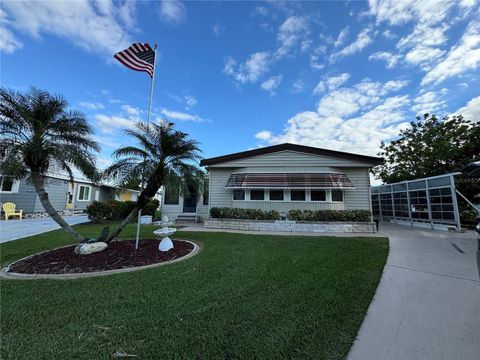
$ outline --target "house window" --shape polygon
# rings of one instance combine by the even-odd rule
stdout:
[[[311,201],[326,201],[326,191],[324,190],[312,190],[311,193]]]
[[[164,204],[169,205],[178,205],[179,203],[179,193],[178,189],[173,189],[175,190],[166,190],[165,193]]]
[[[303,190],[292,190],[291,193],[291,201],[305,201],[306,199],[305,195],[305,191]]]
[[[203,205],[208,205],[209,199],[209,180],[205,180],[204,183],[203,200]]]
[[[332,198],[332,202],[343,202],[343,191],[341,190],[332,190],[331,192]]]
[[[241,200],[239,201],[245,200],[245,190],[234,190],[233,193],[233,200]]]
[[[251,190],[250,195],[250,200],[264,200],[264,191],[262,190]]]
[[[90,199],[91,187],[89,186],[83,185],[79,185],[78,200],[81,201],[89,201]]]
[[[284,192],[281,190],[270,190],[269,194],[270,198],[269,196],[270,201],[283,201],[284,199]]]
[[[3,192],[14,192],[14,179],[8,176],[0,176],[0,191]]]

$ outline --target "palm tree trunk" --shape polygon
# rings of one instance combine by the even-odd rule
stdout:
[[[108,237],[105,241],[107,243],[111,242],[115,237],[117,237],[124,228],[129,222],[133,220],[133,218],[137,215],[141,208],[142,207],[137,204],[135,207],[128,215],[117,227]]]
[[[44,187],[43,177],[40,173],[36,172],[32,172],[31,175],[32,182],[34,186],[41,203],[48,214],[54,221],[62,227],[65,232],[72,236],[79,242],[84,242],[86,239],[74,230],[58,213],[54,208],[50,202],[47,194]]]

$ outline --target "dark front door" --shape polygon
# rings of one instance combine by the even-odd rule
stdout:
[[[186,213],[195,213],[196,211],[197,200],[197,196],[195,192],[190,192],[184,197],[183,212]]]

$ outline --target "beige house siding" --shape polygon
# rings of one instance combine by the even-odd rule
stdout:
[[[261,209],[265,211],[276,210],[285,215],[289,210],[319,210],[330,209],[334,210],[353,209],[370,209],[369,178],[369,169],[373,164],[356,160],[315,155],[288,150],[279,152],[216,164],[208,167],[209,187],[209,205],[203,205],[203,199],[200,197],[197,207],[197,213],[201,219],[209,218],[209,210],[213,207],[228,207]],[[327,189],[327,202],[310,202],[310,191],[306,190],[306,201],[290,201],[290,193],[285,191],[285,201],[250,201],[247,192],[245,201],[233,201],[233,190],[225,188],[232,173],[296,173],[321,172],[344,173],[350,179],[355,187],[355,190],[344,190],[344,202],[332,202],[330,193]],[[180,195],[179,205],[168,205],[162,204],[162,214],[166,215],[173,221],[179,214],[183,213],[183,199]]]
[[[362,167],[369,166],[364,162],[355,160],[340,158],[336,158],[317,155],[302,153],[294,151],[281,151],[279,152],[256,156],[239,160],[235,160],[213,165],[212,167],[219,168],[225,168],[262,167],[283,167],[288,166],[287,164],[298,167]]]
[[[369,168],[351,168],[349,169],[347,168],[342,171],[352,182],[355,187],[355,190],[349,191],[345,191],[344,196],[345,209],[349,210],[352,209],[362,209],[371,210],[370,191],[370,183]]]

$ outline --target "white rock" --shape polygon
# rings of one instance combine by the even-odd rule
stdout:
[[[108,244],[104,242],[95,242],[93,243],[85,243],[80,245],[75,248],[75,253],[78,255],[86,255],[94,253],[103,251],[104,250],[108,247]]]

